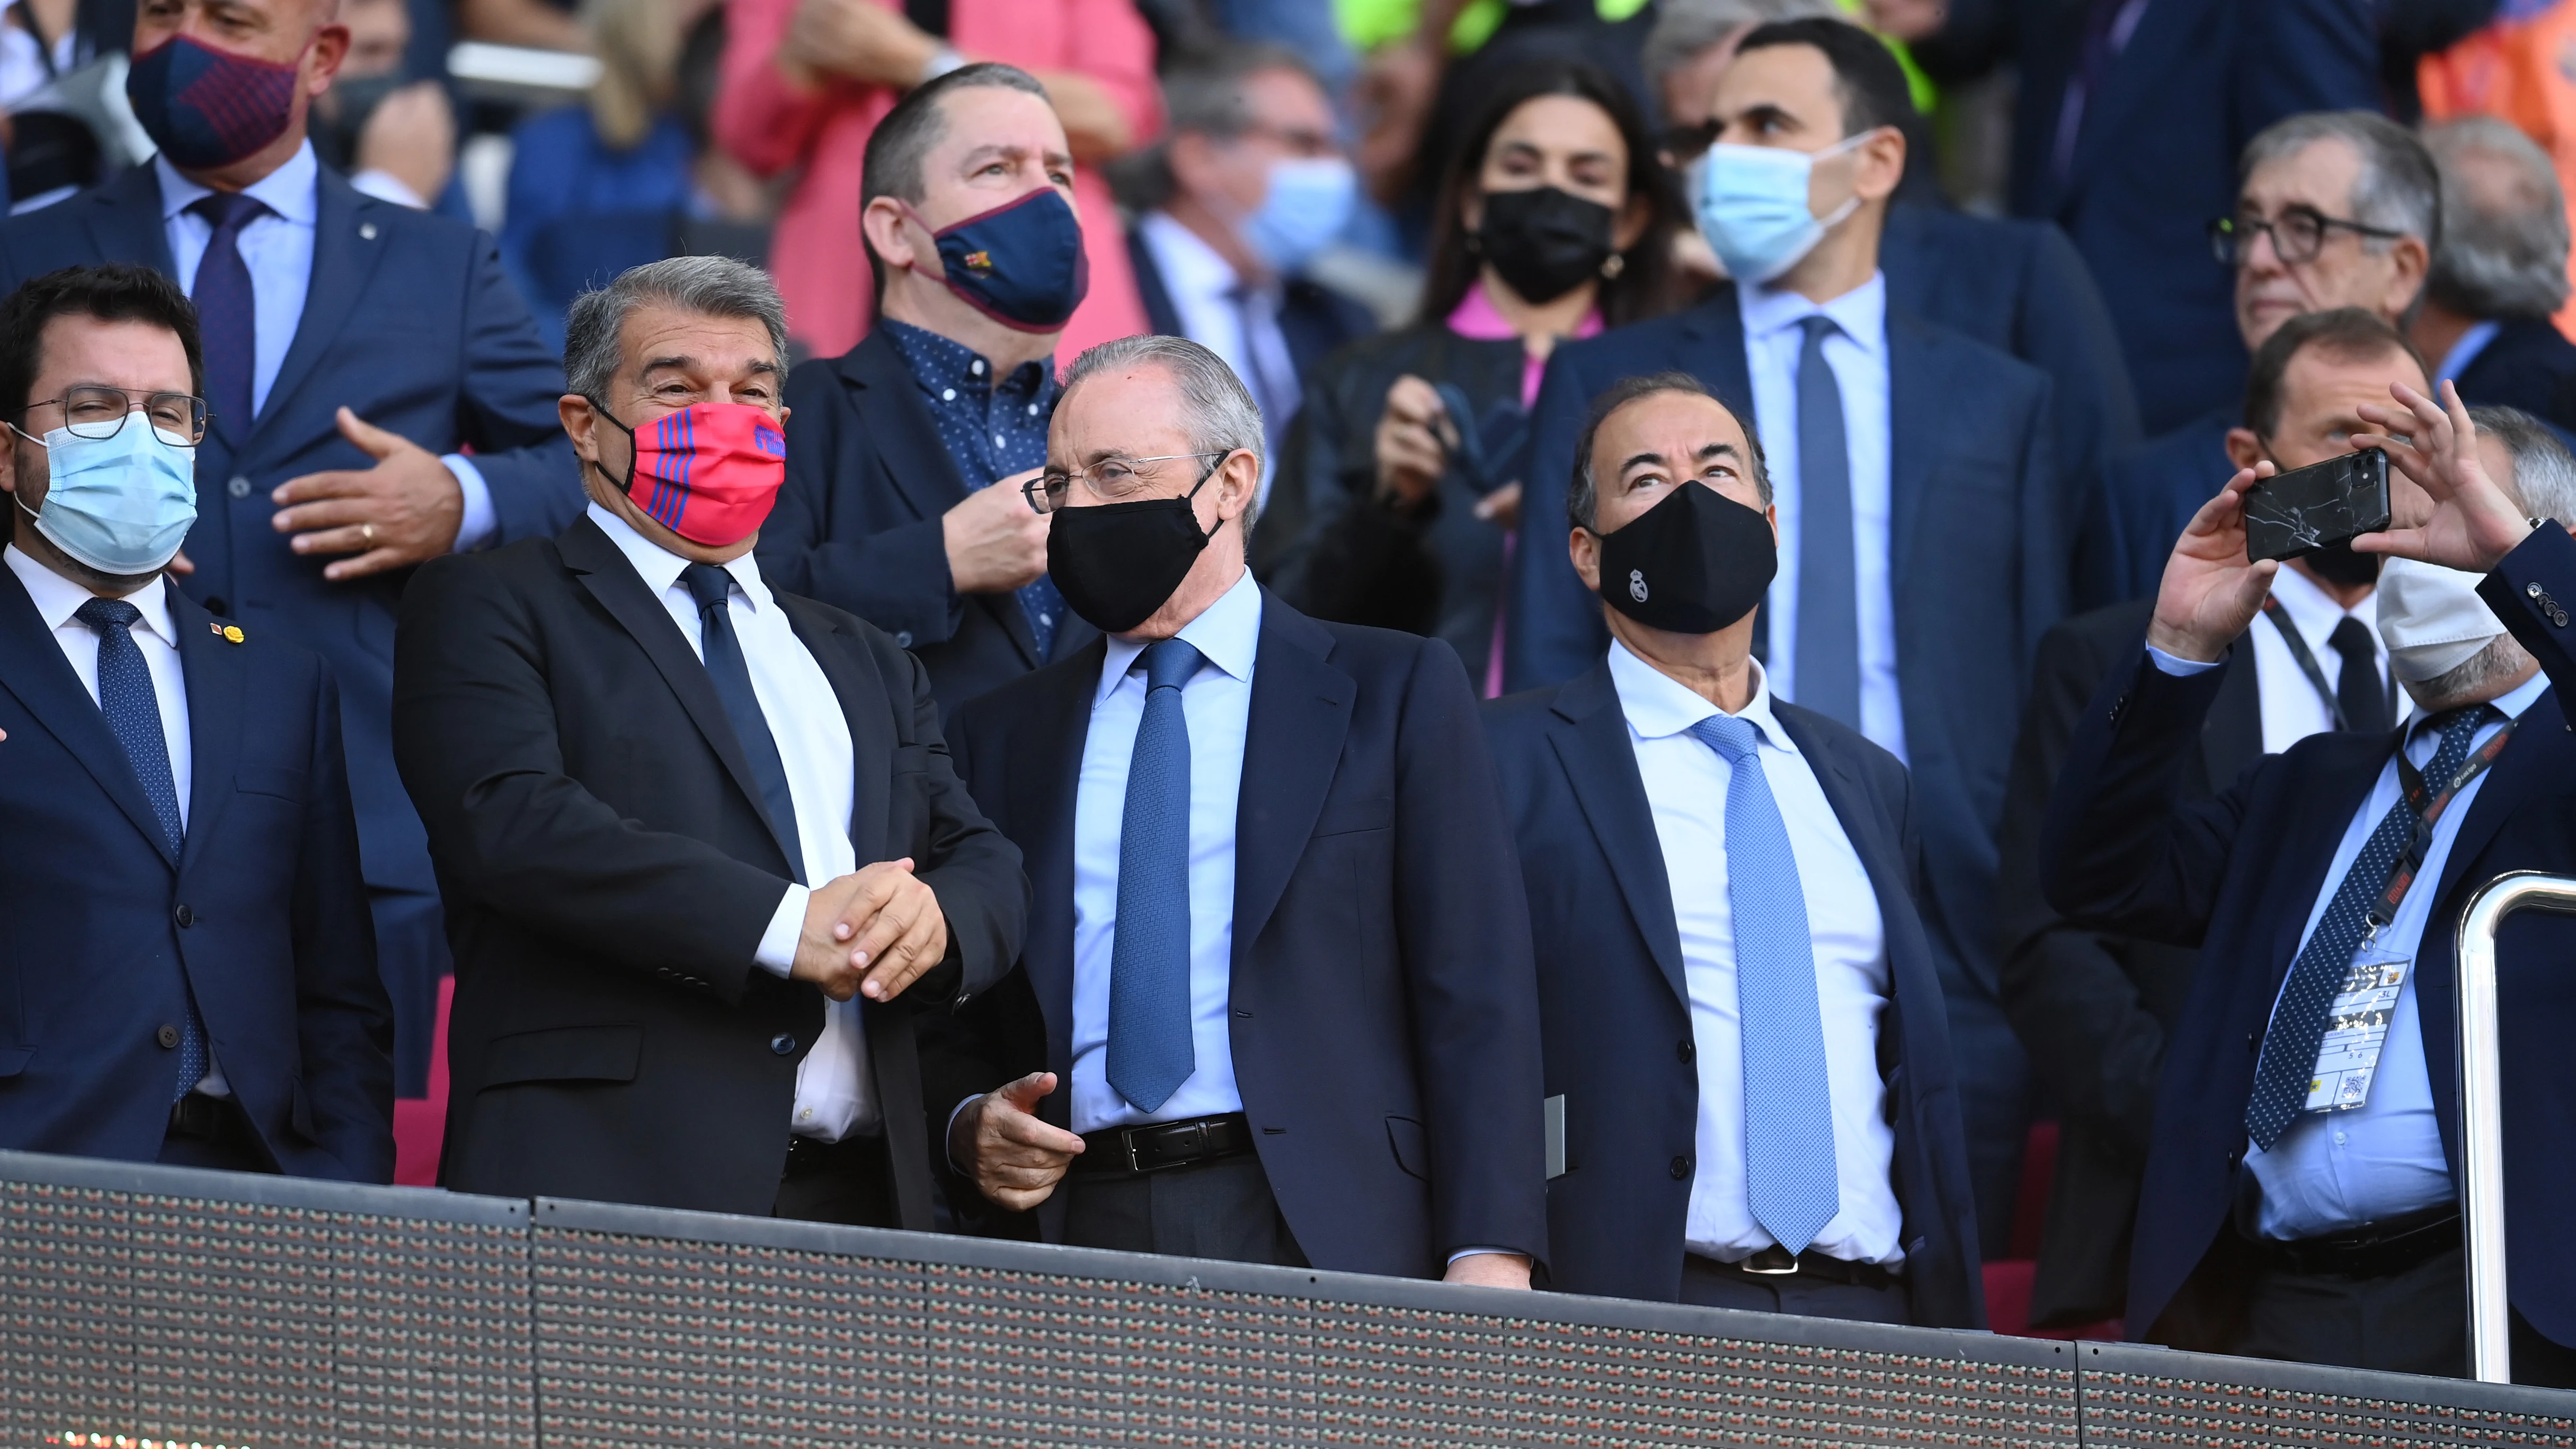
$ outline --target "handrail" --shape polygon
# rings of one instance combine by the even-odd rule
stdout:
[[[2473,1377],[2483,1382],[2510,1383],[2510,1330],[2501,1134],[2502,1103],[2495,940],[2507,916],[2527,908],[2576,915],[2576,879],[2532,871],[2505,872],[2479,887],[2464,906],[2457,932],[2456,1035],[2464,1213],[2468,1321]]]

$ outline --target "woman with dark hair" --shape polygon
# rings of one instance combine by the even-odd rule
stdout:
[[[1315,369],[1272,487],[1269,520],[1256,535],[1257,570],[1299,608],[1326,620],[1392,627],[1449,640],[1490,695],[1497,658],[1496,595],[1518,514],[1518,437],[1548,354],[1557,342],[1661,314],[1688,300],[1672,255],[1685,213],[1634,102],[1608,75],[1580,62],[1542,62],[1510,72],[1496,88],[1442,190],[1421,311],[1413,326],[1351,344]]]

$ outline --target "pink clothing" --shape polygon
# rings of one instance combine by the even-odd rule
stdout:
[[[803,168],[775,228],[770,267],[787,304],[791,335],[815,355],[835,356],[858,344],[872,321],[872,282],[859,224],[865,146],[875,124],[899,99],[894,89],[842,80],[811,94],[794,88],[773,64],[799,0],[729,0],[729,38],[711,124],[716,140],[752,171],[763,176]],[[1121,108],[1141,145],[1161,121],[1152,36],[1128,0],[951,0],[950,42],[971,58],[999,60],[1030,69],[1078,72],[1102,86]],[[1075,190],[1090,268],[1089,294],[1070,322],[1057,351],[1064,362],[1088,345],[1149,331],[1108,187],[1095,169],[1078,169]],[[902,0],[874,0],[899,12]]]
[[[1471,283],[1462,300],[1445,321],[1447,328],[1460,336],[1473,340],[1499,340],[1518,337],[1517,331],[1495,307],[1479,279]],[[1525,357],[1521,400],[1524,409],[1534,406],[1544,372],[1544,359],[1533,354]],[[1601,316],[1597,308],[1587,311],[1572,334],[1575,339],[1590,338],[1604,330]]]

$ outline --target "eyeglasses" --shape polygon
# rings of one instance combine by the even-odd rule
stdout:
[[[171,442],[194,446],[202,441],[209,413],[203,398],[179,392],[138,393],[106,386],[69,387],[60,397],[30,402],[29,409],[58,404],[63,410],[67,430],[75,437],[96,441],[116,437],[132,413],[139,411],[147,415],[149,425]]]
[[[2307,207],[2295,205],[2270,222],[2240,217],[2224,217],[2209,223],[2208,232],[2214,256],[2222,265],[2242,266],[2257,234],[2269,234],[2277,257],[2286,265],[2304,265],[2317,259],[2330,232],[2341,229],[2369,239],[2394,240],[2406,233],[2328,216]]]
[[[1074,482],[1081,481],[1089,492],[1106,502],[1130,501],[1150,484],[1142,465],[1185,459],[1224,458],[1231,455],[1231,450],[1136,458],[1111,458],[1077,471],[1045,473],[1023,485],[1022,493],[1034,511],[1045,515],[1063,507]]]

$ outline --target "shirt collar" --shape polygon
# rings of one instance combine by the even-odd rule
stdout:
[[[1683,734],[1702,721],[1723,713],[1717,706],[1644,661],[1614,639],[1608,657],[1610,673],[1628,723],[1640,739],[1658,739]],[[1759,660],[1747,660],[1755,688],[1747,704],[1733,716],[1754,725],[1764,740],[1774,747],[1796,754],[1796,748],[1774,715],[1765,675]]]
[[[11,544],[0,555],[21,582],[49,630],[58,631],[74,621],[75,612],[95,595],[85,586],[58,573]],[[179,643],[167,593],[167,577],[158,577],[124,599],[140,610],[140,623],[175,649]]]
[[[2335,601],[2320,585],[2296,569],[2284,566],[2274,575],[2272,593],[2303,637],[2321,637],[2329,633],[2344,617],[2358,617],[2366,626],[2375,623],[2375,613],[2365,616],[2362,611],[2373,608],[2374,595],[2365,595],[2361,603],[2348,610]]]
[[[316,225],[318,164],[312,144],[308,138],[281,166],[243,190],[285,220],[303,226]],[[153,162],[158,176],[165,223],[176,217],[198,200],[213,193],[211,189],[187,177],[157,152]]]
[[[903,353],[919,386],[934,398],[943,387],[979,391],[993,385],[991,362],[957,341],[923,328],[891,319],[881,319],[881,323]],[[1021,391],[1042,402],[1053,390],[1054,373],[1052,357],[1025,363],[999,384],[1002,389]]]
[[[1181,628],[1178,635],[1199,650],[1206,662],[1242,682],[1250,683],[1257,653],[1262,606],[1261,590],[1248,568],[1230,588],[1213,603]],[[1135,667],[1148,642],[1113,635],[1106,638],[1107,651],[1094,705],[1107,699],[1127,673]]]
[[[1797,325],[1804,317],[1821,313],[1832,320],[1848,341],[1874,356],[1885,347],[1885,285],[1883,272],[1874,272],[1867,282],[1820,305],[1795,292],[1746,283],[1740,291],[1740,313],[1748,338],[1761,339]]]
[[[1160,265],[1166,288],[1174,293],[1230,301],[1243,280],[1234,266],[1204,240],[1163,211],[1153,211],[1144,216],[1139,224]]]
[[[2546,671],[2535,673],[2532,678],[2489,703],[2497,710],[2508,717],[2516,720],[2552,686]],[[2423,739],[2430,730],[2431,716],[2419,709],[2410,725],[2407,736],[2410,743]]]
[[[657,598],[679,583],[681,574],[690,561],[647,539],[625,519],[594,500],[588,504],[587,515],[608,536]],[[749,552],[722,566],[756,613],[770,606],[769,592],[759,576],[755,553]]]
[[[2500,330],[2500,323],[2491,319],[2474,323],[2459,337],[2441,360],[2436,375],[2436,381],[2454,380],[2474,362]]]

